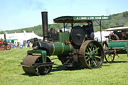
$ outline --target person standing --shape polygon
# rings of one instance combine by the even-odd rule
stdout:
[[[26,40],[25,42],[25,48],[26,46],[26,49],[28,44]]]

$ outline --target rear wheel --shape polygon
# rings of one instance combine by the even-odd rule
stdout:
[[[103,49],[100,43],[96,41],[91,40],[87,40],[89,41],[86,41],[81,45],[79,53],[79,58],[81,63],[84,67],[91,68],[98,68],[102,65],[104,58],[104,54]]]

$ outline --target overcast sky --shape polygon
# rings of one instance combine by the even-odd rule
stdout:
[[[126,11],[128,11],[128,0],[1,0],[0,3],[0,30],[10,30],[23,28],[37,26],[35,25],[39,25],[42,23],[41,20],[41,11],[48,11],[48,23],[51,24],[53,23],[53,19],[60,16],[64,16],[68,15],[73,16],[96,16],[107,15],[119,13]]]

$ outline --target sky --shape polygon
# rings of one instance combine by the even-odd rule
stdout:
[[[53,19],[58,17],[61,16],[102,16],[102,15],[106,16],[114,14],[123,12],[128,11],[128,0],[1,0],[0,3],[0,31],[3,30],[3,31],[8,30],[19,29],[29,27],[38,26],[36,25],[41,25],[42,21],[41,20],[41,12],[43,11],[47,11],[48,13],[48,23],[51,24],[53,23]]]

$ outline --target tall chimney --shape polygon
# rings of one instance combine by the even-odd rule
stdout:
[[[42,40],[47,41],[48,39],[48,18],[47,14],[48,16],[47,12],[41,12],[42,16],[42,24],[43,36],[44,39]]]

